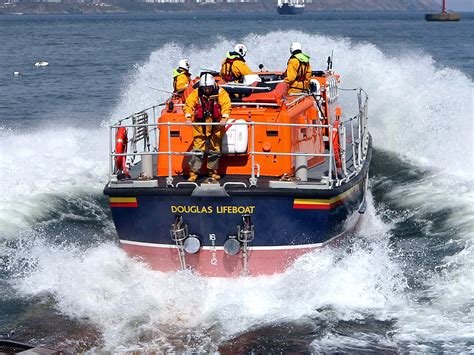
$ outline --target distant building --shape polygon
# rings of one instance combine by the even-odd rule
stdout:
[[[60,3],[63,1],[61,0],[13,0],[17,3]]]
[[[187,1],[185,0],[138,0],[138,2],[151,3],[184,3]]]
[[[145,3],[149,3],[153,4],[160,3],[201,3],[201,4],[205,3],[209,4],[222,3],[251,3],[249,2],[255,3],[260,1],[258,0],[135,0],[138,2]]]
[[[194,0],[191,2],[200,3],[254,3],[261,2],[258,0]]]

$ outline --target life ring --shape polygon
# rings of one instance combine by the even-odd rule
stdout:
[[[338,133],[339,125],[339,120],[335,120],[332,130],[332,136],[333,150],[336,163],[336,167],[337,169],[341,169],[342,167],[342,163],[340,153],[340,152],[339,131]]]
[[[127,152],[128,139],[127,134],[127,129],[124,127],[119,127],[116,134],[115,145],[115,154],[122,154]],[[115,156],[115,163],[116,171],[125,173],[128,177],[128,171],[126,165],[126,156]]]

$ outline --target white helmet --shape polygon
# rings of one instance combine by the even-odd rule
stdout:
[[[240,43],[234,46],[234,51],[238,53],[243,57],[245,56],[247,52],[247,48],[244,44]]]
[[[302,50],[302,46],[300,42],[292,42],[290,46],[290,54],[293,54],[294,51],[299,50],[301,51]]]
[[[210,74],[209,73],[205,73],[200,77],[199,84],[200,87],[213,86],[215,86],[215,81],[214,77]]]
[[[190,67],[189,61],[186,59],[181,59],[179,62],[179,68],[182,68],[189,71]]]

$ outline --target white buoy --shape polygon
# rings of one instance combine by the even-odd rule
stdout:
[[[49,65],[50,64],[46,61],[39,61],[34,64],[37,67],[45,67]]]
[[[18,71],[16,71],[14,72],[13,73],[14,76],[19,76],[20,74],[20,72]]]

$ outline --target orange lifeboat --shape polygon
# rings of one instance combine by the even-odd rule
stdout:
[[[346,119],[337,105],[339,76],[329,69],[314,72],[311,79],[315,85],[307,92],[289,94],[281,72],[262,72],[253,74],[254,81],[241,83],[219,83],[230,94],[232,109],[223,133],[222,147],[217,174],[221,176],[221,180],[209,179],[205,161],[209,151],[193,151],[193,127],[186,123],[183,98],[169,97],[165,109],[158,105],[122,120],[122,125],[131,125],[134,130],[129,149],[138,159],[131,164],[128,171],[125,157],[115,157],[116,178],[112,177],[104,191],[109,197],[112,214],[121,244],[128,254],[139,257],[154,269],[164,272],[190,269],[203,276],[229,277],[265,275],[281,273],[299,257],[349,234],[357,225],[364,210],[371,151],[371,139],[367,129],[367,97],[361,89],[357,94],[359,108],[354,118]],[[195,181],[188,181],[190,161],[197,153],[203,156],[201,174]],[[115,139],[115,154],[126,153],[128,141],[126,128],[119,127]],[[137,114],[153,119],[142,126],[136,124]],[[188,96],[199,79],[195,78],[183,95]],[[218,125],[214,122],[195,122],[194,125]],[[129,176],[125,181],[119,181],[118,174]],[[343,166],[345,175],[338,174]]]

